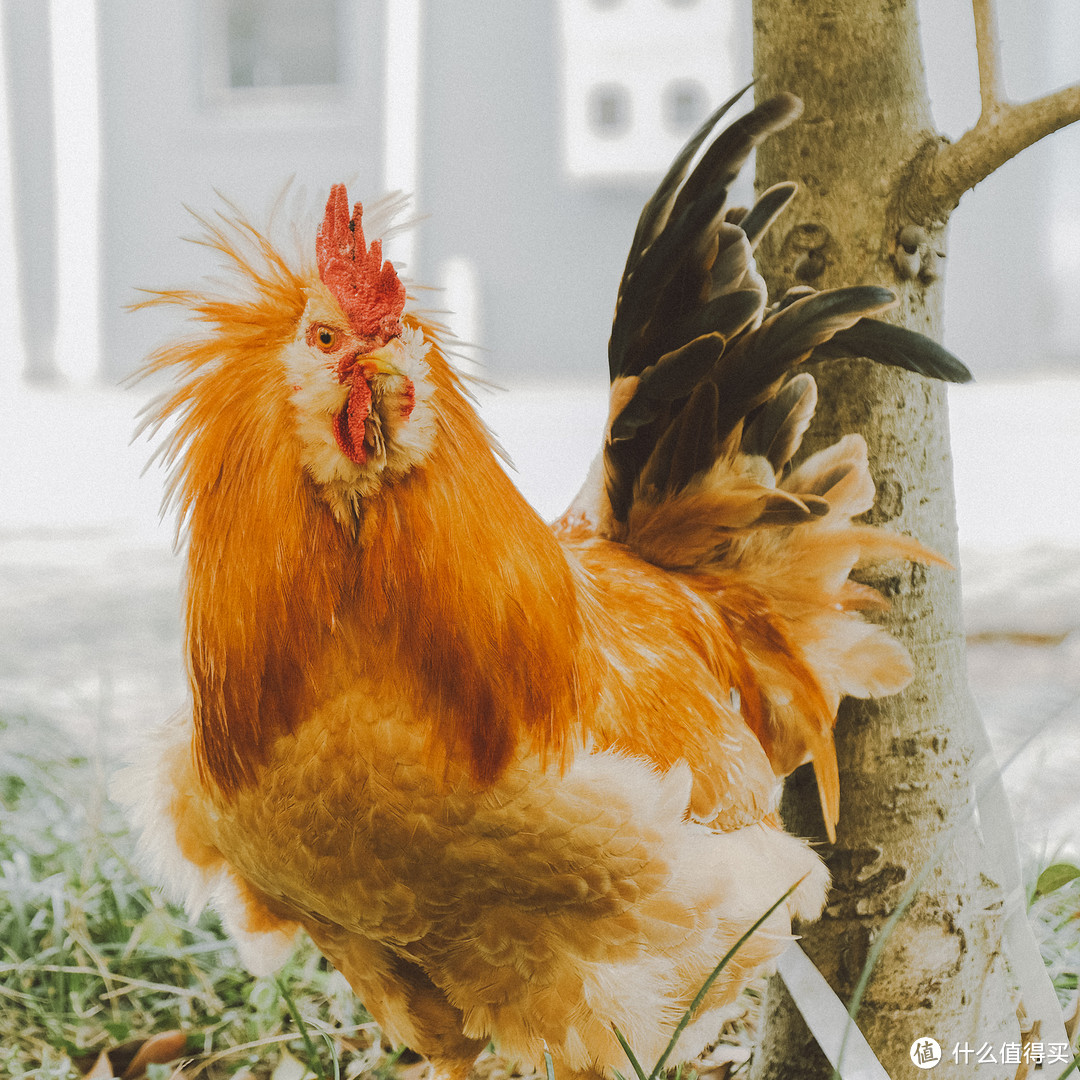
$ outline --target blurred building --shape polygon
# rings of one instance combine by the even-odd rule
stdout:
[[[604,377],[607,339],[619,278],[640,209],[671,157],[698,123],[735,87],[749,60],[736,58],[729,27],[730,0],[567,0],[539,3],[493,4],[480,0],[428,0],[423,4],[418,187],[419,212],[430,216],[420,226],[418,258],[421,279],[449,286],[442,302],[455,311],[474,303],[484,370],[496,378]],[[463,284],[476,283],[471,299],[446,270],[468,267]],[[698,38],[701,47],[680,52],[680,42]]]
[[[320,193],[330,180],[347,180],[354,191],[380,193],[383,188],[385,22],[382,4],[351,0],[185,0],[151,5],[141,0],[97,0],[101,106],[102,373],[108,380],[124,376],[161,338],[176,330],[176,311],[127,312],[139,289],[188,286],[214,266],[212,253],[177,239],[200,231],[186,207],[211,215],[222,208],[219,192],[261,225],[288,183]]]
[[[322,0],[298,5],[288,0],[187,0],[162,6],[135,0],[98,0],[98,35],[101,105],[102,373],[109,381],[123,376],[175,326],[175,311],[127,312],[138,287],[176,287],[207,271],[207,252],[176,241],[198,231],[185,206],[213,214],[220,192],[260,222],[290,179],[316,209],[331,183],[345,179],[354,197],[370,198],[397,184],[413,191],[420,222],[410,242],[396,241],[390,249],[413,280],[445,290],[424,295],[430,307],[463,312],[454,329],[480,346],[479,365],[492,377],[602,376],[604,350],[621,262],[649,187],[688,133],[737,81],[732,54],[729,0],[596,0],[492,5],[482,0]]]
[[[11,199],[18,212],[13,216],[10,240],[14,264],[19,267],[17,287],[4,290],[16,308],[14,322],[24,330],[21,336],[22,373],[32,381],[48,381],[55,376],[56,283],[57,279],[56,167],[54,137],[49,15],[48,6],[32,0],[5,0],[0,16],[0,29],[2,33]]]
[[[177,241],[199,231],[184,205],[213,215],[221,193],[261,223],[290,180],[316,216],[330,184],[343,179],[365,201],[397,186],[414,192],[418,226],[389,246],[408,278],[444,289],[423,295],[429,307],[457,311],[455,329],[478,346],[483,371],[494,379],[600,377],[617,280],[640,207],[671,156],[708,110],[749,79],[749,0],[541,0],[493,4],[484,0],[294,0],[97,0],[93,42],[72,20],[77,0],[3,0],[7,108],[17,272],[23,290],[24,370],[48,374],[57,280],[63,282],[59,322],[69,325],[61,368],[81,346],[104,379],[115,382],[176,327],[175,311],[126,311],[140,287],[177,287],[196,281],[213,262],[204,249]],[[1080,264],[1067,238],[1080,236],[1053,170],[1078,156],[1075,132],[1027,152],[965,199],[951,229],[947,340],[980,375],[1027,372],[1078,363],[1070,300]],[[942,124],[956,134],[972,122],[973,48],[948,36],[970,16],[970,0],[938,0],[923,7],[931,93]],[[100,106],[89,120],[101,170],[73,150],[71,133],[56,137],[60,210],[84,189],[98,192],[85,217],[101,256],[72,262],[72,227],[53,215],[50,115],[63,122],[79,94],[63,46],[95,70]],[[1067,72],[1080,52],[1061,43],[1078,29],[1073,0],[1035,0],[1022,11],[1001,11],[1009,55],[1029,61],[1016,69],[1045,74],[1045,55]],[[93,279],[93,317],[64,311],[81,273]],[[1048,90],[1022,78],[1010,87],[1018,98]],[[52,45],[41,11],[51,9]],[[971,71],[955,61],[971,53]]]

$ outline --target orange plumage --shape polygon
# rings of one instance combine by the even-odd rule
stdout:
[[[693,140],[644,211],[623,280],[611,344],[612,408],[601,457],[572,507],[548,527],[513,488],[433,329],[412,307],[337,186],[318,244],[293,264],[242,219],[206,223],[206,243],[232,263],[248,290],[233,299],[163,291],[149,301],[186,307],[201,329],[151,358],[149,371],[173,373],[178,384],[153,407],[150,424],[171,425],[162,452],[174,469],[168,490],[188,534],[187,643],[193,710],[159,734],[122,789],[144,827],[144,845],[163,881],[192,907],[214,901],[254,969],[272,964],[302,926],[349,980],[387,1033],[431,1058],[441,1076],[462,1076],[487,1040],[535,1062],[550,1047],[559,1073],[608,1073],[623,1060],[613,1025],[647,1058],[658,1052],[715,962],[777,898],[801,884],[716,982],[702,1019],[686,1031],[678,1054],[696,1053],[745,982],[786,947],[791,916],[818,913],[827,881],[817,855],[774,823],[779,778],[812,759],[829,829],[840,808],[832,728],[840,696],[894,693],[910,676],[904,649],[857,614],[882,600],[847,576],[860,560],[935,558],[915,541],[852,522],[874,499],[863,442],[857,435],[790,467],[816,401],[811,378],[789,372],[805,356],[881,345],[884,361],[940,377],[963,378],[963,368],[926,339],[871,319],[893,299],[869,287],[788,297],[769,311],[750,256],[758,237],[793,192],[773,188],[748,212],[725,212],[726,186],[754,144],[798,113],[790,96],[764,103],[718,137],[684,184],[688,162],[724,109]]]

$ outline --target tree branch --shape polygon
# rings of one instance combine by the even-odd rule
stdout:
[[[981,111],[977,124],[952,144],[940,136],[929,142],[909,164],[897,195],[905,215],[920,225],[944,224],[963,194],[1024,149],[1057,130],[1080,119],[1080,82],[1029,102],[1018,104],[1008,102],[1004,94],[995,0],[972,0],[978,65]]]
[[[900,195],[914,220],[929,223],[944,221],[965,193],[1027,147],[1059,129],[1080,119],[1080,82],[1029,102],[1014,105],[996,99],[996,76],[990,74],[989,81],[983,84],[984,111],[975,126],[953,143],[937,141],[914,161],[905,180],[906,191]],[[984,7],[989,0],[975,0],[977,9]],[[980,50],[979,67],[983,71],[985,54]],[[985,108],[989,96],[994,102],[990,112]],[[987,58],[988,72],[995,65]]]
[[[991,119],[1004,103],[1004,95],[1002,90],[1000,44],[996,17],[995,0],[972,0],[974,17],[982,118]]]

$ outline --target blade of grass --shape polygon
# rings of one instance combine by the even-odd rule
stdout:
[[[630,1062],[638,1080],[646,1080],[645,1074],[634,1052],[618,1027],[613,1024],[612,1028],[623,1050]]]
[[[341,1080],[340,1062],[338,1052],[332,1037],[328,1032],[320,1031],[320,1035],[327,1044],[330,1050],[334,1073],[334,1080]]]
[[[553,1059],[551,1054],[545,1043],[543,1054],[545,1065],[546,1080],[555,1080]]]
[[[375,1075],[383,1080],[389,1080],[395,1075],[393,1069],[396,1063],[407,1048],[403,1044],[398,1046],[387,1055],[383,1059],[374,1070]]]
[[[1078,1054],[1066,1068],[1055,1080],[1064,1080],[1075,1070],[1080,1069],[1080,1054]]]
[[[18,963],[0,963],[0,974],[13,973],[23,975],[35,973],[93,976],[100,977],[100,973],[94,967],[75,965],[57,965],[47,964],[41,965],[26,961]],[[123,984],[128,987],[169,994],[185,998],[196,998],[200,996],[201,991],[169,984],[156,983],[111,972],[110,979]],[[125,991],[115,990],[111,994],[123,993]]]
[[[888,1074],[858,1027],[853,1024],[845,1003],[835,994],[827,981],[797,942],[783,954],[778,964],[778,971],[812,1035],[834,1070],[843,1065],[845,1075],[863,1080],[889,1080]]]
[[[195,1064],[188,1066],[188,1071],[184,1073],[185,1080],[193,1080],[216,1065],[233,1057],[237,1057],[252,1050],[259,1050],[276,1046],[285,1046],[296,1039],[296,1035],[290,1032],[271,1036],[268,1036],[229,1046],[214,1052]]]
[[[309,1058],[309,1063],[320,1080],[328,1080],[313,1042],[308,1032],[307,1025],[296,1006],[292,996],[288,989],[284,980],[280,976],[275,979],[279,991],[298,1029]]]
[[[657,1080],[679,1039],[720,974],[742,946],[793,893],[805,879],[805,875],[797,881],[760,917],[749,928],[733,945],[713,970],[693,1000],[677,1026],[668,1044],[650,1073],[647,1080]]]

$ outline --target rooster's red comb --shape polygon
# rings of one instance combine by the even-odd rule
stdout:
[[[317,268],[320,278],[341,306],[355,334],[384,344],[402,332],[401,316],[406,298],[406,291],[390,261],[383,261],[381,241],[375,240],[367,247],[361,223],[362,205],[358,201],[350,218],[347,192],[343,183],[332,186],[325,214],[316,239]]]

